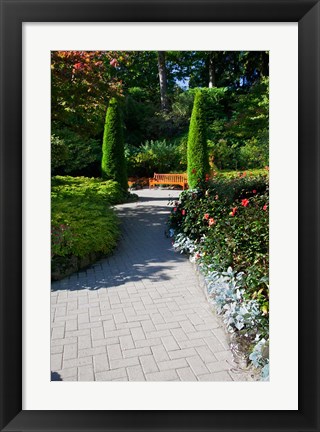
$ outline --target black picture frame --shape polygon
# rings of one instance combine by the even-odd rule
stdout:
[[[161,431],[320,431],[319,410],[320,405],[319,390],[319,312],[319,176],[320,70],[320,3],[314,0],[209,0],[172,1],[118,0],[82,1],[68,0],[1,0],[1,132],[0,179],[1,183],[0,226],[1,327],[0,340],[0,431]],[[298,22],[299,30],[299,185],[297,193],[299,198],[299,278],[299,409],[295,411],[265,411],[261,405],[261,411],[215,411],[213,406],[211,411],[140,411],[97,411],[22,411],[22,185],[22,22],[129,22]],[[290,331],[290,311],[288,311],[288,331]],[[291,187],[289,178],[283,187]]]

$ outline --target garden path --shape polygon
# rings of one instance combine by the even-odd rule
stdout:
[[[138,202],[116,206],[122,225],[122,236],[116,251],[111,257],[101,260],[89,268],[52,284],[51,374],[52,380],[75,381],[237,381],[251,380],[250,374],[237,369],[232,357],[224,327],[207,300],[199,276],[186,256],[174,252],[170,240],[165,235],[165,224],[170,208],[167,201],[178,197],[179,191],[167,190],[144,190],[136,191],[140,198]]]

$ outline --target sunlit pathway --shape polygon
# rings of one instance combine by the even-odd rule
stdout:
[[[174,252],[170,240],[165,235],[165,222],[169,212],[168,199],[178,197],[179,191],[146,189],[138,192],[140,198],[139,202],[116,206],[122,222],[122,238],[114,255],[95,264],[91,268],[52,284],[52,298],[51,363],[52,379],[68,381],[196,381],[217,381],[250,380],[250,375],[236,370],[223,326],[208,304],[194,267],[185,256]]]

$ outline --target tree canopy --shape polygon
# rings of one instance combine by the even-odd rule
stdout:
[[[185,147],[195,93],[198,88],[205,90],[205,111],[207,127],[208,148],[218,168],[232,168],[265,163],[267,159],[268,137],[268,52],[262,51],[159,51],[51,51],[52,142],[59,161],[53,161],[54,173],[100,175],[101,148],[106,108],[112,97],[117,97],[123,117],[125,144],[138,149],[148,141],[152,140]],[[262,145],[263,155],[259,160],[258,153]],[[180,169],[186,168],[181,158]],[[75,152],[78,147],[81,151],[75,158]],[[254,152],[256,157],[248,162]]]

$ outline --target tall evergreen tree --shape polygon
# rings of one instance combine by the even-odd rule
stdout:
[[[167,76],[166,72],[165,55],[165,51],[158,51],[158,70],[159,78],[160,90],[161,104],[161,108],[164,112],[169,110],[168,98],[167,93]]]
[[[195,96],[193,108],[190,122],[188,138],[187,156],[188,166],[188,183],[190,188],[194,188],[197,184],[199,179],[204,181],[206,174],[209,174],[209,163],[207,147],[206,126],[204,111],[204,94],[198,90]]]
[[[117,100],[113,97],[109,103],[106,116],[103,139],[102,152],[102,161],[101,165],[102,171],[102,177],[106,179],[111,179],[117,181],[125,191],[128,187],[124,149],[124,142],[122,122],[121,116]]]

